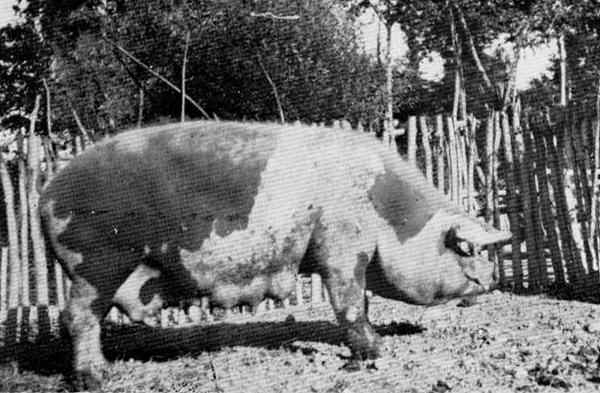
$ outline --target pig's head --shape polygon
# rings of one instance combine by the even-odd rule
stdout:
[[[378,254],[376,259],[367,270],[367,288],[382,296],[414,304],[431,305],[442,303],[455,298],[470,297],[493,289],[496,285],[496,265],[481,254],[481,249],[488,245],[506,241],[511,238],[511,233],[498,230],[464,214],[441,209],[431,217],[420,231],[401,244],[391,240],[378,243]]]
[[[441,283],[435,296],[437,302],[442,302],[456,297],[473,296],[493,289],[497,284],[497,266],[480,252],[485,246],[509,240],[511,236],[511,232],[501,231],[496,229],[471,217],[461,214],[440,214],[432,220],[440,219],[440,241],[438,245],[438,250],[440,257],[439,266],[442,273],[439,283]]]

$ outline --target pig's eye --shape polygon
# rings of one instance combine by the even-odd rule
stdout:
[[[473,254],[473,247],[471,247],[470,243],[469,243],[465,241],[459,241],[457,245],[460,250],[465,254],[469,256],[472,256]]]
[[[462,257],[470,257],[474,256],[474,248],[469,242],[465,241],[458,241],[453,244],[446,244],[448,245],[445,245],[457,254]]]

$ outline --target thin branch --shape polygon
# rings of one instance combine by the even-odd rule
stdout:
[[[458,38],[456,30],[454,14],[451,7],[449,7],[450,32],[451,36],[452,45],[455,56],[455,80],[452,115],[453,119],[458,120],[458,111],[460,104],[461,92],[462,86],[464,82],[462,72],[462,51],[458,42]]]
[[[516,80],[517,68],[521,58],[524,40],[528,30],[529,30],[529,26],[528,22],[524,22],[519,30],[518,37],[515,43],[514,52],[514,61],[511,63],[509,71],[509,79],[506,87],[504,92],[503,103],[503,107],[506,108],[512,101],[514,104],[514,100],[516,96]]]
[[[141,128],[142,126],[143,119],[144,99],[144,90],[143,88],[139,88],[139,98],[138,111],[137,128]]]
[[[281,123],[285,123],[285,119],[284,112],[282,106],[277,89],[277,88],[270,76],[263,63],[260,54],[257,54],[257,59],[260,66],[263,72],[273,91],[274,96],[278,107],[280,118]]]
[[[51,95],[49,87],[45,78],[42,79],[46,94],[45,98],[46,98],[46,112],[47,127],[48,135],[49,137],[52,133],[52,129],[51,110]]]
[[[81,133],[84,141],[86,144],[90,141],[90,137],[89,134],[87,130],[83,124],[75,109],[71,103],[69,103],[70,105],[72,114]]]
[[[483,79],[486,86],[489,90],[493,91],[493,85],[482,63],[475,46],[474,40],[469,28],[462,10],[458,5],[454,4],[454,8],[455,8],[457,12],[458,18],[464,31],[474,60],[478,70],[481,74]]]
[[[128,51],[115,42],[106,37],[102,37],[105,41],[112,45],[128,57],[137,64],[146,70],[180,94],[182,93],[180,88],[175,85],[157,72],[153,70],[134,56]],[[210,119],[210,117],[206,111],[194,100],[190,96],[186,94],[185,96],[188,101],[193,105],[208,119]]]
[[[271,12],[267,12],[257,13],[252,11],[249,16],[256,17],[268,18],[278,20],[297,20],[301,17],[298,15],[278,15]]]
[[[190,33],[189,30],[186,34],[183,62],[182,66],[181,87],[181,123],[185,122],[185,105],[186,89],[185,91],[186,85],[186,69],[189,45],[190,37]]]

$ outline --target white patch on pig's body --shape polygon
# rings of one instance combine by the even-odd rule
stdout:
[[[281,298],[288,296],[294,290],[294,279],[297,267],[306,250],[317,219],[326,225],[330,223],[345,223],[335,227],[341,231],[365,232],[361,238],[369,239],[371,252],[376,248],[372,221],[377,218],[367,194],[377,175],[384,172],[383,161],[360,139],[354,144],[347,144],[348,133],[331,130],[298,128],[289,127],[278,130],[278,144],[261,175],[261,182],[245,229],[235,230],[225,236],[220,236],[216,233],[215,226],[198,251],[180,250],[182,262],[196,280],[202,293],[212,294],[213,303],[226,306],[261,298],[266,295]],[[241,266],[252,266],[257,272],[257,278],[240,283],[229,280]],[[290,257],[274,270],[273,265],[286,258]],[[354,263],[354,259],[345,262]],[[347,237],[341,234],[340,239]]]
[[[163,301],[158,294],[155,294],[149,303],[145,305],[141,302],[140,297],[141,290],[144,285],[149,279],[160,277],[160,272],[144,264],[140,264],[136,268],[128,277],[124,283],[117,290],[113,298],[113,302],[121,307],[133,321],[142,321],[147,317],[152,317],[163,306]]]

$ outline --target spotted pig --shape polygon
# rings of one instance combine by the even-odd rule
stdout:
[[[265,298],[284,299],[293,292],[300,263],[321,274],[333,308],[355,358],[376,358],[380,339],[368,321],[365,291],[412,304],[429,305],[486,291],[494,285],[494,265],[474,251],[485,245],[508,240],[511,234],[488,227],[458,210],[424,179],[418,170],[369,135],[336,129],[272,124],[203,121],[129,131],[95,145],[73,160],[53,178],[41,194],[40,211],[48,243],[73,282],[66,314],[68,328],[73,341],[74,369],[78,388],[97,388],[104,363],[100,340],[100,322],[114,304],[135,321],[142,321],[166,303],[207,296],[213,306],[228,308],[241,304],[255,306]]]

